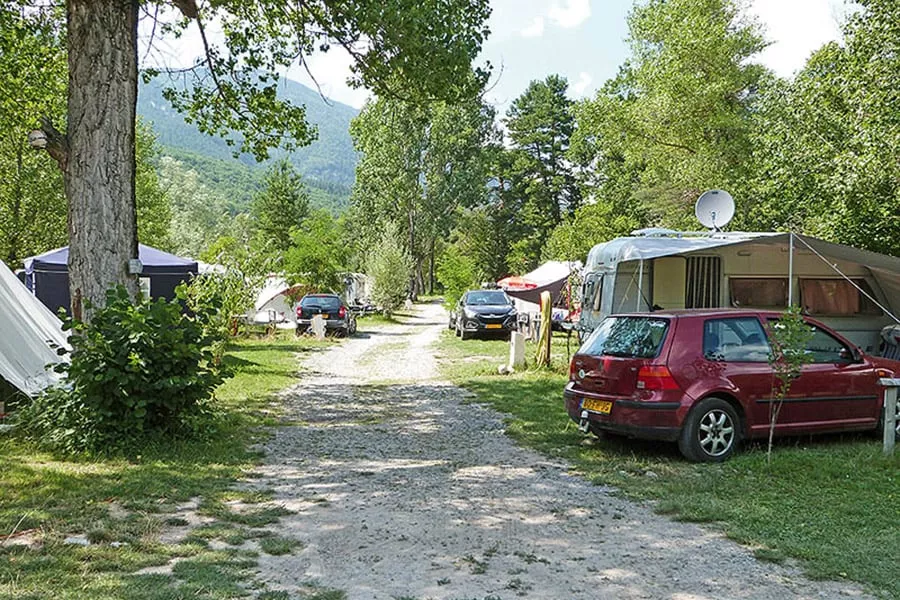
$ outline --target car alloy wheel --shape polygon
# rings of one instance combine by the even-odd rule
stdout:
[[[719,410],[712,410],[704,415],[698,429],[699,444],[705,453],[714,457],[718,457],[728,452],[734,442],[735,432],[735,427],[733,422],[725,411]]]
[[[735,451],[741,439],[740,421],[734,407],[721,398],[706,398],[697,404],[688,415],[679,438],[679,448],[684,456],[695,462],[721,462],[728,459]]]

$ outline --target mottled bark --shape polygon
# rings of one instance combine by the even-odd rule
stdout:
[[[66,193],[69,204],[69,272],[73,314],[81,316],[85,300],[102,307],[107,289],[118,284],[124,285],[135,298],[138,292],[138,279],[128,274],[129,259],[137,257],[137,235],[135,201],[135,128],[137,89],[137,36],[138,4],[137,0],[67,0],[69,77],[67,143],[67,155],[64,168]]]

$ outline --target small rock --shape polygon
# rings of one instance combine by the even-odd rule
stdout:
[[[110,546],[116,548],[127,546],[130,545],[126,542],[123,542],[115,541],[110,543]]]
[[[63,543],[69,545],[89,546],[92,543],[84,536],[79,535],[77,536],[72,536],[65,538]]]
[[[653,471],[649,470],[645,472],[645,476],[649,478],[653,478],[654,479],[659,478],[659,475]]]

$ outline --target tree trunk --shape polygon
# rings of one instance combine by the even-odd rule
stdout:
[[[137,36],[138,4],[137,0],[67,0],[69,77],[67,138],[68,150],[64,167],[66,195],[69,203],[69,274],[73,316],[89,318],[83,311],[85,300],[99,307],[104,305],[106,290],[117,285],[124,285],[133,297],[138,297],[138,278],[129,274],[129,259],[138,257],[135,199],[135,127],[137,92]]]

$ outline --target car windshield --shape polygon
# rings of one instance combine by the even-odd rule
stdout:
[[[594,330],[582,346],[579,352],[583,354],[643,358],[652,358],[658,355],[667,332],[668,326],[668,320],[660,318],[642,317],[608,317]]]
[[[466,305],[510,305],[511,301],[504,291],[474,291],[467,294],[465,302]]]
[[[306,296],[301,301],[301,307],[307,309],[315,309],[336,310],[340,308],[341,302],[338,297],[330,296]]]

